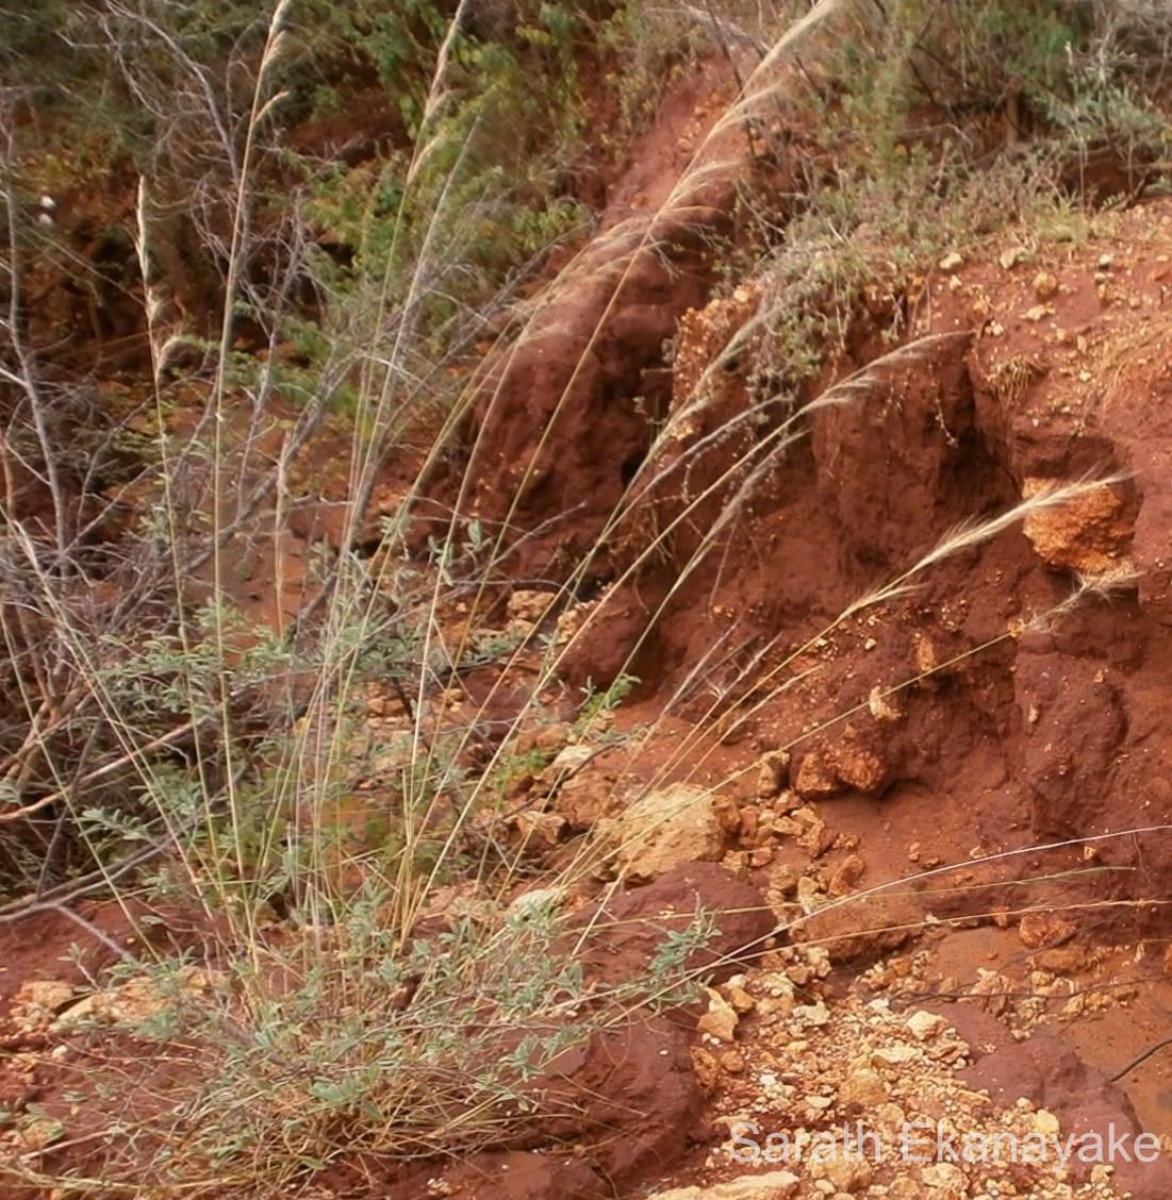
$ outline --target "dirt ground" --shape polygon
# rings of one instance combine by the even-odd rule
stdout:
[[[735,1125],[814,1133],[866,1118],[922,1117],[1025,1133],[1098,1130],[1113,1122],[1172,1151],[1172,941],[1166,904],[1172,888],[1172,730],[1165,719],[1172,659],[1172,408],[1172,201],[1154,198],[1045,236],[944,255],[907,296],[905,344],[947,333],[881,368],[858,399],[812,413],[803,437],[772,457],[735,521],[722,525],[743,444],[706,435],[753,407],[750,353],[719,369],[711,400],[670,451],[683,464],[594,555],[578,583],[585,615],[564,660],[568,686],[605,682],[624,669],[641,681],[613,725],[628,738],[584,766],[544,805],[572,840],[667,784],[692,784],[720,795],[718,848],[624,893],[621,924],[660,920],[701,900],[730,916],[723,931],[735,967],[711,971],[707,1008],[633,1024],[560,1066],[559,1081],[599,1104],[540,1147],[505,1145],[470,1162],[373,1177],[365,1167],[316,1180],[320,1195],[508,1197],[856,1197],[1169,1196],[1169,1160],[1059,1173],[864,1161],[750,1183],[764,1165],[736,1157]],[[728,100],[729,82],[714,68],[681,84],[606,195],[596,239],[560,266],[536,306],[540,337],[487,352],[471,467],[481,481],[468,515],[517,526],[516,579],[565,580],[597,540],[650,454],[649,410],[669,420],[764,299],[748,278],[712,302],[707,236],[734,228],[732,176],[706,184],[669,261],[638,249],[645,227],[700,154],[736,163],[729,144],[704,140]],[[57,1016],[99,979],[134,935],[119,907],[94,899],[78,915],[43,910],[0,927],[0,1094],[7,1108],[38,1106],[67,1125],[78,1118],[62,1074],[45,1065]],[[1111,480],[926,567],[907,590],[841,618],[851,604],[904,573],[959,527],[1007,511],[1042,488],[1084,479]],[[830,386],[887,351],[865,317],[819,386]],[[631,530],[668,525],[706,488],[711,496],[676,528],[663,555],[640,562]],[[645,944],[600,949],[592,970],[635,971]],[[330,522],[301,513],[285,551],[299,560]],[[212,939],[164,913],[159,935],[199,951]],[[296,605],[266,593],[267,573],[251,571],[258,616]],[[617,293],[595,268],[619,244],[625,276]],[[389,512],[410,471],[400,462],[387,475],[382,504]],[[662,345],[681,330],[670,366]],[[679,571],[705,548],[681,587]],[[274,568],[294,591],[301,576]]]

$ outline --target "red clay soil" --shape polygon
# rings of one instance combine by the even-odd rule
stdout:
[[[690,718],[707,717],[715,737],[752,738],[760,751],[789,746],[798,793],[824,798],[854,792],[883,798],[882,814],[897,823],[928,803],[934,812],[923,831],[925,857],[1110,834],[1172,820],[1171,735],[1163,728],[1161,699],[1172,655],[1172,555],[1169,551],[1172,427],[1163,409],[1171,327],[1163,306],[1172,247],[1172,209],[1158,202],[1099,222],[1099,241],[1082,248],[1061,244],[1038,250],[1030,263],[1003,268],[994,253],[929,282],[918,306],[914,333],[968,332],[886,375],[863,399],[813,414],[806,439],[776,458],[735,521],[729,522],[638,647],[639,630],[702,543],[735,484],[716,485],[708,518],[675,533],[668,562],[609,592],[579,639],[574,659],[593,665],[595,681],[613,664],[624,665]],[[911,594],[855,615],[805,646],[857,598],[902,574],[959,523],[1004,512],[1044,481],[1075,481],[1090,471],[1124,475],[1120,483],[1055,514],[1036,517],[923,572]],[[1095,862],[1119,869],[1099,876],[1097,898],[1132,901],[1165,896],[1172,884],[1172,837],[1154,834],[1094,843]],[[688,486],[694,496],[727,475],[737,450],[726,443],[692,456]],[[1113,569],[1137,571],[1136,579],[1083,599],[1073,610],[1040,619],[1069,596],[1078,579]],[[1116,929],[1159,934],[1167,925],[1160,903],[1118,909]],[[682,487],[655,500],[659,524],[673,519],[687,501]],[[778,679],[790,686],[762,703],[760,680],[798,649]],[[893,690],[888,712],[877,714],[867,703],[875,689]],[[743,676],[742,665],[767,647],[759,668]],[[729,648],[722,661],[711,654],[718,638]],[[713,663],[698,681],[695,664]]]
[[[554,579],[578,570],[586,583],[607,578],[615,567],[605,553],[581,567],[650,447],[654,421],[666,411],[673,383],[663,353],[685,311],[704,302],[711,282],[713,240],[730,231],[736,179],[748,170],[751,148],[740,125],[715,128],[736,92],[726,63],[704,65],[668,93],[649,132],[631,148],[632,166],[609,188],[596,235],[536,298],[520,327],[489,353],[474,384],[478,401],[468,435],[473,448],[458,477],[432,486],[440,500],[493,531],[509,528],[508,572],[517,578]]]
[[[1109,1139],[1112,1127],[1119,1133],[1137,1134],[1144,1128],[1127,1096],[1098,1072],[1086,1066],[1061,1038],[1044,1030],[1021,1042],[1014,1040],[1003,1025],[971,1005],[954,1004],[934,1006],[977,1051],[973,1064],[962,1073],[965,1081],[970,1087],[988,1091],[995,1101],[1011,1106],[1021,1096],[1058,1117],[1063,1128],[1082,1133],[1093,1131]],[[1115,1171],[1118,1184],[1136,1197],[1172,1195],[1172,1160],[1165,1159],[1146,1165],[1120,1160]],[[1075,1178],[1086,1178],[1091,1168],[1084,1163],[1076,1167]]]
[[[1172,1131],[1158,1057],[1148,1073],[1124,1070],[1161,1029],[1146,1018],[1172,1000],[1162,974],[1172,860],[1172,733],[1164,719],[1172,646],[1172,202],[1158,201],[1095,220],[1093,238],[991,247],[942,264],[909,300],[912,337],[957,334],[884,369],[856,400],[815,412],[785,451],[753,458],[784,413],[750,429],[752,354],[721,364],[710,404],[650,461],[655,422],[676,414],[760,299],[750,285],[702,311],[710,280],[706,237],[730,221],[731,173],[695,194],[687,219],[653,220],[727,99],[727,86],[703,73],[672,95],[628,174],[611,189],[598,237],[536,302],[524,331],[485,360],[465,496],[440,480],[437,494],[491,525],[507,522],[518,535],[505,568],[519,579],[608,581],[632,563],[638,532],[677,524],[658,557],[605,592],[565,659],[569,683],[605,683],[627,669],[643,682],[626,722],[655,721],[661,736],[642,744],[632,779],[719,782],[739,811],[738,842],[721,867],[702,863],[612,902],[629,933],[586,954],[589,970],[633,971],[699,898],[729,917],[721,949],[732,952],[791,920],[793,940],[825,940],[846,981],[866,963],[883,963],[928,924],[960,919],[966,927],[931,944],[937,991],[969,987],[965,969],[986,961],[1026,982],[1043,961],[1074,979],[1094,973],[1098,943],[1128,942],[1132,965],[1154,978],[1151,1004],[1129,1034],[1113,1025],[1112,1061],[1093,1064],[1147,1098],[1133,1102],[1084,1065],[1094,1048],[1042,1034],[1020,1044],[959,1005],[948,1016],[982,1046],[969,1081],[1012,1099],[1022,1089],[1076,1128],[1113,1119]],[[561,1063],[561,1078],[585,1111],[551,1130],[549,1143],[508,1144],[454,1168],[436,1164],[367,1182],[365,1195],[423,1196],[440,1176],[454,1195],[508,1198],[629,1196],[685,1154],[701,1162],[707,1133],[681,1021],[635,1019]],[[840,619],[858,598],[901,575],[960,523],[1002,514],[1042,484],[1091,474],[1121,476],[1111,487],[950,556],[916,577],[914,589]],[[0,998],[9,999],[25,978],[78,977],[59,961],[69,942],[88,939],[60,915],[38,914],[35,925],[1,931]],[[862,317],[822,388],[881,355],[884,312]],[[800,877],[834,899],[911,876],[911,883],[856,906],[803,907]],[[1172,1190],[1165,1164],[1124,1184],[1155,1200]],[[754,764],[779,749],[790,756],[776,787],[762,790]],[[629,515],[601,554],[584,560],[626,495]],[[1058,612],[1080,577],[1115,581]],[[112,939],[126,937],[109,909],[86,913]],[[715,147],[744,162],[743,134],[732,130]],[[364,1163],[320,1184],[358,1189]],[[972,858],[972,866],[941,881],[931,871]],[[674,375],[661,344],[680,331]],[[1031,932],[1029,909],[1043,909],[1050,924]],[[977,862],[1050,842],[1073,844]],[[646,251],[645,236],[668,244],[664,256]],[[1017,964],[1004,959],[1005,941],[1023,951]],[[92,970],[115,957],[103,944]]]
[[[541,1096],[545,1115],[535,1129],[518,1122],[518,1134],[502,1137],[502,1149],[476,1154],[457,1164],[432,1164],[387,1178],[397,1194],[408,1196],[429,1179],[442,1179],[451,1194],[498,1200],[561,1195],[601,1200],[658,1177],[692,1147],[712,1140],[703,1116],[703,1094],[691,1064],[696,1012],[670,1009],[660,1016],[632,1015],[564,1053],[527,1085],[534,1096]],[[691,863],[670,872],[644,888],[617,890],[575,915],[566,945],[584,943],[579,954],[589,985],[610,988],[651,977],[651,962],[670,940],[688,931],[701,911],[711,918],[713,933],[688,958],[687,967],[709,983],[724,980],[758,956],[776,921],[757,890],[714,863]]]
[[[745,439],[706,437],[751,408],[744,360],[720,372],[720,393],[698,427],[686,429],[673,483],[642,503],[651,528],[664,528],[708,487],[711,495],[673,535],[664,558],[606,593],[576,643],[568,666],[597,683],[627,669],[643,680],[643,715],[670,710],[697,724],[685,756],[671,744],[646,750],[642,772],[652,778],[721,778],[713,763],[785,748],[793,754],[788,779],[799,798],[819,802],[832,828],[815,852],[829,881],[860,854],[868,885],[975,856],[1032,852],[973,866],[961,889],[916,882],[913,899],[881,900],[873,934],[852,909],[805,921],[797,936],[829,938],[836,958],[867,960],[900,944],[925,917],[1010,923],[1030,907],[1069,912],[1071,928],[1033,948],[1056,955],[1072,934],[1088,944],[1134,939],[1156,969],[1168,943],[1166,898],[1172,886],[1172,735],[1162,718],[1172,657],[1172,420],[1166,413],[1172,335],[1165,298],[1172,274],[1172,204],[1156,201],[1094,221],[1093,238],[1020,248],[1004,244],[942,264],[912,300],[912,335],[957,334],[884,371],[862,398],[812,415],[805,438],[771,460],[750,497],[693,564],[734,499]],[[599,417],[605,369],[589,366],[583,391],[567,391],[565,420],[541,447],[519,426],[486,442],[501,463],[541,456],[539,484],[522,495],[528,530],[562,514],[591,538],[614,510],[633,436]],[[915,590],[839,622],[846,606],[907,570],[959,524],[1003,513],[1041,487],[1092,475],[1117,482],[949,557],[917,576]],[[546,406],[585,344],[575,333],[543,342],[531,374],[516,377],[518,392]],[[683,320],[676,365],[698,343],[702,371],[738,329],[723,301]],[[874,327],[863,321],[823,387],[881,354]],[[741,865],[768,887],[793,866],[771,847],[755,870],[749,835]],[[748,829],[760,819],[752,773],[733,783]],[[1088,1089],[1066,1051],[1049,1061],[1072,1093]],[[558,578],[568,570],[537,537],[529,561]],[[1113,1068],[1124,1067],[1143,1045],[1116,1028]],[[1064,608],[1080,580],[1107,580]],[[627,380],[647,370],[642,352],[627,359]],[[1141,1193],[1159,1196],[1166,1182],[1152,1176]],[[752,292],[732,301],[751,316]],[[770,697],[760,677],[788,686]],[[543,430],[549,407],[531,413]],[[568,561],[582,548],[563,540]],[[604,341],[616,363],[621,343]]]

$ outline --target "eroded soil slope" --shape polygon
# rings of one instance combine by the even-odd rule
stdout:
[[[853,398],[811,413],[802,436],[761,470],[750,500],[733,493],[738,447],[695,433],[687,480],[655,502],[661,522],[687,508],[685,487],[712,495],[672,539],[673,564],[634,572],[608,594],[582,632],[584,660],[622,661],[686,718],[704,717],[693,762],[718,739],[792,752],[791,785],[806,799],[881,797],[885,817],[898,822],[903,805],[931,796],[935,828],[924,830],[923,854],[949,860],[977,845],[988,852],[1068,838],[1103,838],[1076,852],[1119,870],[1102,874],[1095,895],[1137,901],[1167,894],[1172,843],[1160,836],[1119,837],[1128,828],[1163,825],[1171,816],[1161,699],[1169,654],[1169,472],[1167,285],[1172,209],[1161,200],[1096,221],[1079,241],[1000,245],[945,260],[916,295],[908,343],[923,350],[881,358]],[[1108,480],[1058,506],[1032,512],[910,572],[958,528],[1002,515],[1046,488],[1087,479]],[[1159,932],[1165,919],[1158,902],[1094,916],[1122,930]],[[628,610],[657,611],[653,634],[615,649]],[[720,378],[725,416],[753,403],[742,380]],[[852,611],[860,600],[905,577],[911,590]],[[675,570],[691,569],[687,584],[663,601]],[[726,521],[719,503],[736,501],[737,512]],[[840,379],[864,363],[837,364]],[[705,310],[724,320],[726,301]]]
[[[947,1019],[963,1027],[974,1005],[1008,1022],[1020,1041],[1043,1026],[1057,1030],[973,1076],[1010,1103],[1029,1094],[1066,1128],[1089,1128],[1109,1109],[1167,1138],[1169,1103],[1159,1059],[1168,1008],[1166,899],[1172,878],[1166,681],[1169,663],[1169,559],[1168,282],[1172,250],[1172,204],[1156,200],[1040,237],[1027,234],[945,257],[912,289],[904,351],[893,353],[864,314],[845,354],[817,385],[827,392],[846,378],[859,385],[804,417],[799,436],[750,467],[752,448],[772,427],[737,421],[755,405],[752,352],[725,353],[751,326],[764,290],[751,280],[681,321],[667,430],[640,468],[655,481],[641,494],[636,471],[630,519],[672,532],[657,558],[633,561],[615,535],[612,582],[590,612],[567,658],[597,681],[626,669],[642,680],[641,699],[622,720],[649,733],[632,753],[605,755],[547,802],[571,832],[591,827],[583,812],[621,817],[635,799],[669,780],[702,784],[729,811],[723,863],[759,886],[792,940],[825,946],[846,977],[880,958],[868,984],[905,1002],[962,1001]],[[781,1054],[750,1070],[763,1028],[754,1022],[699,1059],[713,1089],[760,1105],[776,1062],[801,1091],[809,1080]],[[549,440],[550,486],[589,505],[594,490],[574,465],[588,445],[559,456],[556,422]],[[919,1182],[905,1195],[996,1195],[975,1175]],[[1166,1167],[1119,1173],[1136,1195],[1163,1195]],[[680,1177],[690,1184],[730,1177],[737,1163],[719,1155]],[[1015,512],[1024,501],[1079,481],[1092,483],[1063,504]],[[885,1182],[860,1175],[838,1191],[881,1196]],[[1094,1120],[1078,1111],[1099,1088],[1109,1100]],[[796,1112],[782,1105],[773,1117],[792,1126]]]
[[[469,518],[521,529],[501,589],[515,602],[572,580],[579,595],[567,625],[537,604],[530,629],[558,637],[566,693],[632,674],[640,683],[597,744],[561,712],[531,736],[548,761],[513,780],[496,837],[525,857],[529,890],[586,854],[564,904],[575,913],[609,911],[619,932],[593,949],[585,967],[605,984],[629,957],[649,958],[677,915],[703,901],[724,918],[726,962],[703,964],[707,1005],[626,1024],[561,1065],[556,1082],[582,1111],[540,1136],[503,1131],[499,1147],[457,1167],[430,1161],[404,1174],[338,1162],[310,1185],[323,1195],[636,1196],[672,1186],[679,1200],[741,1196],[933,1197],[1168,1195],[1168,1165],[1060,1172],[852,1161],[831,1171],[786,1167],[765,1182],[713,1190],[769,1166],[736,1157],[735,1120],[814,1134],[869,1112],[894,1135],[904,1117],[1043,1136],[1119,1125],[1172,1138],[1162,1050],[1171,1002],[1166,904],[1172,879],[1172,733],[1163,720],[1172,655],[1172,356],[1172,204],[1161,200],[947,255],[903,290],[898,346],[888,299],[858,313],[839,352],[789,409],[761,390],[769,349],[767,280],[735,280],[711,303],[710,235],[733,228],[731,173],[745,147],[703,140],[720,109],[720,87],[692,82],[675,96],[633,171],[613,190],[600,234],[535,302],[526,334],[489,354],[480,377],[469,492],[440,478],[435,491]],[[62,1021],[136,935],[112,906],[83,908],[87,928],[52,910],[4,927],[5,1103],[51,1111],[54,1139],[88,1129],[64,1064],[98,1051]],[[454,678],[436,710],[524,708],[526,680],[514,663],[496,678]],[[672,254],[646,252],[651,216],[693,168],[701,144],[726,171],[683,193],[687,214],[659,229]],[[162,936],[206,959],[224,951],[207,930],[158,913]],[[380,736],[409,716],[380,694],[367,715]],[[1016,506],[1083,480],[1105,480],[1056,505]],[[89,938],[87,959],[64,964],[69,944]],[[23,1142],[7,1150],[35,1155],[51,1146]]]

